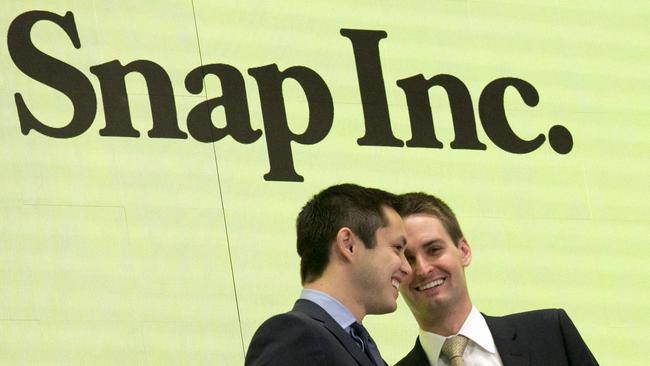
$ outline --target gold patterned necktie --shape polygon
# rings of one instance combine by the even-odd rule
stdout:
[[[463,355],[465,349],[469,340],[469,339],[462,335],[458,335],[453,337],[446,339],[443,345],[441,350],[441,354],[449,359],[451,366],[464,366]]]

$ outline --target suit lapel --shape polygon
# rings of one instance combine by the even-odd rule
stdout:
[[[351,356],[362,366],[374,366],[374,365],[353,340],[352,338],[326,311],[316,304],[310,301],[301,299],[301,300],[296,301],[293,310],[301,312],[322,323],[327,330],[334,335]]]
[[[430,366],[429,361],[427,356],[423,349],[418,336],[414,347],[397,365],[412,366]]]
[[[504,366],[529,366],[529,354],[526,346],[517,335],[516,329],[509,324],[506,319],[483,315],[491,332],[500,356],[503,362]]]

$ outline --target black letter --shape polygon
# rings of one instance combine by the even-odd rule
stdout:
[[[218,77],[221,83],[222,96],[210,99],[200,103],[191,110],[187,118],[188,132],[197,140],[203,142],[215,142],[229,134],[238,142],[247,144],[256,141],[262,134],[261,130],[253,130],[250,124],[250,119],[244,80],[241,74],[235,67],[225,64],[211,64],[195,68],[185,78],[185,85],[188,91],[196,95],[203,91],[203,80],[206,74],[212,74]],[[226,128],[217,128],[212,124],[211,115],[212,109],[223,105],[226,118]]]
[[[506,117],[504,105],[504,97],[505,89],[509,86],[514,87],[519,93],[523,100],[527,105],[532,107],[537,105],[539,101],[539,96],[535,88],[529,83],[521,79],[507,77],[494,80],[487,85],[481,94],[479,102],[479,113],[482,125],[489,138],[499,147],[508,152],[521,154],[533,151],[543,144],[545,140],[545,136],[541,134],[531,140],[524,140],[518,137],[511,128]]]
[[[15,101],[21,126],[21,132],[26,135],[33,129],[46,136],[58,138],[68,138],[78,136],[87,130],[93,122],[96,112],[96,97],[90,81],[77,69],[38,50],[32,42],[30,33],[33,26],[37,21],[46,20],[55,23],[65,31],[76,49],[81,47],[73,13],[68,12],[62,17],[54,13],[42,11],[30,11],[18,16],[10,25],[7,37],[8,48],[12,59],[18,68],[28,76],[61,92],[69,98],[73,105],[74,112],[71,120],[66,126],[58,128],[48,126],[39,121],[28,109],[20,93],[15,93]]]
[[[357,140],[358,145],[387,146],[403,147],[403,141],[396,138],[392,133],[385,88],[381,66],[378,45],[380,40],[387,37],[387,33],[383,31],[341,29],[340,34],[350,39],[352,43],[354,53],[365,122],[366,134]]]
[[[469,91],[462,81],[452,75],[440,74],[427,80],[420,74],[396,81],[398,86],[404,90],[407,99],[412,133],[412,139],[406,142],[407,147],[421,147],[442,148],[442,144],[435,136],[432,114],[428,91],[432,86],[437,85],[443,87],[447,93],[455,132],[455,138],[450,145],[452,149],[462,149],[485,150],[486,146],[478,140],[472,103]]]
[[[255,78],[258,84],[261,105],[262,109],[270,166],[270,171],[264,175],[264,180],[283,181],[304,181],[303,177],[297,174],[294,168],[290,142],[294,141],[301,144],[314,144],[322,140],[330,131],[333,121],[333,101],[329,90],[323,79],[315,71],[303,66],[295,66],[280,72],[276,64],[271,64],[265,66],[249,69],[248,73]],[[307,100],[309,112],[309,118],[307,127],[303,134],[295,134],[288,128],[282,88],[283,81],[289,78],[294,79],[301,85]]]
[[[145,79],[150,100],[150,105],[152,116],[153,128],[148,131],[148,136],[154,138],[187,138],[187,134],[178,128],[177,116],[172,86],[168,75],[160,65],[148,60],[138,60],[122,66],[117,59],[106,63],[90,67],[90,71],[97,76],[100,82],[106,122],[106,127],[100,130],[100,135],[105,136],[139,137],[139,132],[133,128],[130,114],[128,97],[125,82],[125,76],[132,72],[140,73]]]

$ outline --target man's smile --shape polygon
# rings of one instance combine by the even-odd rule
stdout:
[[[442,278],[436,279],[418,286],[414,286],[417,291],[424,291],[428,289],[438,287],[443,284],[446,280],[446,276]]]

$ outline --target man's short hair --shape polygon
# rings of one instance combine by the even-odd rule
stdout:
[[[398,204],[396,209],[402,218],[418,214],[424,214],[432,216],[440,220],[443,226],[450,236],[454,244],[457,246],[460,240],[464,236],[455,215],[449,206],[441,199],[432,195],[420,192],[415,192],[403,194],[398,196]]]
[[[329,187],[315,195],[303,207],[296,220],[297,240],[297,251],[301,259],[300,271],[303,284],[315,281],[322,275],[329,262],[330,250],[338,232],[341,228],[346,227],[359,237],[367,248],[372,248],[376,245],[375,238],[375,232],[381,227],[388,226],[388,220],[383,211],[384,206],[394,208],[396,203],[396,195],[376,188],[368,188],[353,184],[342,184]]]

